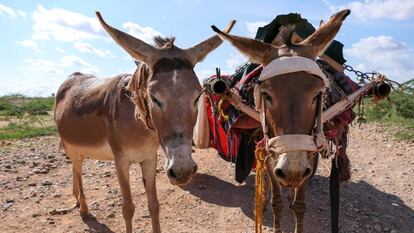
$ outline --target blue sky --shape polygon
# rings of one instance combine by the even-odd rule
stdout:
[[[92,73],[101,77],[109,77],[121,73],[131,73],[135,65],[126,53],[110,39],[100,26],[95,16],[95,11],[99,9],[108,23],[118,28],[150,43],[153,35],[176,36],[176,46],[184,48],[189,47],[213,35],[210,24],[224,28],[232,18],[238,21],[231,33],[253,37],[257,28],[271,21],[275,16],[292,12],[299,13],[316,27],[321,19],[325,20],[336,11],[346,8],[352,9],[351,15],[345,22],[336,39],[345,44],[345,57],[349,64],[364,71],[376,70],[385,73],[389,78],[400,81],[404,81],[414,78],[414,0],[375,0],[341,1],[325,0],[303,1],[296,0],[284,1],[266,0],[254,1],[219,0],[125,1],[120,2],[108,1],[82,1],[78,0],[64,1],[2,1],[0,3],[0,26],[2,30],[0,48],[0,95],[18,93],[34,96],[46,96],[56,92],[59,85],[71,73],[77,71]],[[200,80],[211,74],[216,66],[221,67],[223,73],[232,73],[236,67],[247,60],[226,42],[216,50],[195,67]]]

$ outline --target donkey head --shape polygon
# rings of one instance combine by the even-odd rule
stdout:
[[[259,63],[264,67],[255,91],[256,106],[261,106],[262,124],[269,130],[268,134],[270,138],[268,148],[269,155],[266,160],[266,166],[273,179],[278,179],[281,184],[290,187],[298,187],[312,174],[315,161],[312,150],[306,150],[300,141],[294,141],[295,137],[280,137],[288,135],[295,135],[306,136],[297,138],[309,138],[313,131],[317,114],[318,98],[326,85],[326,79],[315,62],[316,57],[323,52],[333,39],[339,30],[343,20],[350,14],[350,10],[344,10],[332,16],[330,20],[302,42],[294,44],[291,39],[294,32],[294,26],[287,27],[282,30],[271,44],[252,39],[232,35],[222,32],[213,26],[213,30],[217,32],[223,39],[227,40],[241,52],[253,61]],[[271,143],[272,138],[286,138],[280,147],[275,149]]]
[[[145,99],[145,103],[140,100],[134,101],[138,109],[143,107],[138,104],[146,104],[148,109],[148,115],[151,121],[148,126],[153,127],[158,135],[160,143],[166,155],[166,168],[168,177],[172,184],[183,184],[188,182],[197,170],[197,166],[191,157],[192,149],[192,136],[197,114],[197,103],[201,90],[201,86],[194,71],[194,66],[205,58],[207,54],[219,46],[222,42],[219,36],[214,36],[188,49],[182,49],[174,46],[174,38],[154,38],[156,46],[152,46],[130,35],[112,27],[104,21],[98,11],[97,16],[102,26],[118,44],[135,59],[144,63],[133,77],[128,86],[131,92],[142,92],[141,97]],[[229,32],[236,21],[232,21],[225,30]]]

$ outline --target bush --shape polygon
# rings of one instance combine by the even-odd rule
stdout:
[[[34,100],[36,101],[32,101],[24,105],[23,107],[28,114],[31,115],[47,115],[51,108],[50,106],[43,102],[38,100]]]
[[[26,123],[21,124],[11,123],[7,126],[2,128],[0,128],[0,140],[20,139],[24,138],[41,136],[52,135],[56,133],[56,127],[52,126],[44,127],[35,127],[30,124],[26,122]]]
[[[386,100],[382,100],[376,103],[369,101],[367,103],[367,115],[368,119],[373,120],[379,120],[397,118],[414,119],[414,90],[411,85],[414,80],[409,81],[403,84],[404,90],[402,93],[394,92],[390,95],[391,102]]]
[[[22,95],[16,94],[12,95],[0,97],[0,115],[5,115],[21,117],[25,114],[34,115],[45,115],[53,109],[54,97],[50,97],[44,98],[40,97],[32,98],[26,97]]]
[[[405,118],[412,119],[414,119],[414,94],[413,90],[407,90],[402,93],[394,95],[394,98],[395,108],[398,114]]]

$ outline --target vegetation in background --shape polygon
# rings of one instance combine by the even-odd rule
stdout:
[[[37,97],[31,98],[18,94],[0,97],[0,140],[11,139],[17,139],[55,134],[56,130],[52,117],[54,97]],[[366,116],[369,121],[379,122],[391,128],[393,133],[397,138],[407,140],[414,140],[414,79],[403,84],[404,90],[402,93],[393,92],[390,96],[391,101],[384,100],[374,103],[370,100],[366,101]]]
[[[17,94],[9,95],[0,97],[0,115],[5,116],[15,116],[20,117],[25,114],[34,115],[47,115],[49,111],[52,111],[54,99],[54,97],[38,97],[30,98],[23,95]]]
[[[399,130],[394,130],[393,132],[396,137],[400,139],[409,140],[414,140],[414,79],[407,82],[403,83],[403,92],[399,93],[394,91],[390,96],[390,101],[386,100],[379,101],[378,103],[374,103],[370,101],[367,101],[366,108],[367,108],[366,115],[369,121],[373,121],[380,122],[387,126],[396,128]]]
[[[0,97],[0,140],[11,139],[20,139],[30,137],[49,135],[54,134],[56,131],[53,121],[52,116],[54,97],[35,97],[31,98],[18,94],[14,94]]]

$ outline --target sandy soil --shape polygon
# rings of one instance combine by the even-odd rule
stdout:
[[[117,181],[113,162],[87,161],[84,166],[84,185],[91,216],[83,220],[77,210],[56,214],[73,205],[75,201],[71,193],[71,163],[58,152],[58,137],[43,137],[32,139],[9,142],[0,142],[0,217],[3,221],[0,225],[0,232],[124,232],[124,222],[121,212],[121,197]],[[363,129],[351,128],[349,154],[352,164],[352,181],[341,184],[341,232],[414,232],[414,142],[396,142],[378,125],[368,124]],[[161,207],[161,225],[163,232],[254,232],[254,223],[252,211],[254,191],[254,176],[252,175],[241,185],[234,182],[234,167],[217,156],[214,150],[196,150],[193,156],[199,166],[199,172],[193,179],[191,183],[183,187],[171,186],[162,168],[164,160],[162,152],[159,152],[159,172],[157,176],[158,194]],[[322,160],[316,175],[311,182],[308,189],[308,208],[305,218],[305,232],[330,232],[329,223],[329,161]],[[133,220],[134,232],[152,232],[143,185],[140,176],[139,165],[131,168],[132,193],[137,208]],[[283,223],[286,232],[293,232],[293,217],[289,209],[285,208]],[[265,232],[271,232],[272,215],[269,207],[265,214]]]

